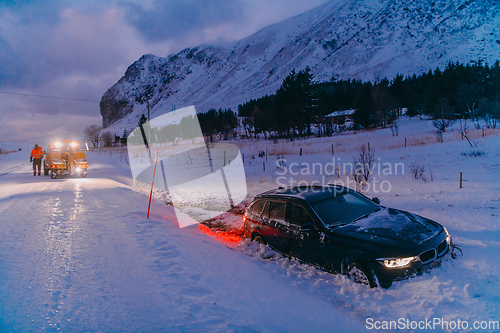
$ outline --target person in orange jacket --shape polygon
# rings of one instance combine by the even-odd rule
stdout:
[[[42,147],[35,144],[34,148],[31,152],[30,158],[30,162],[33,162],[33,175],[36,176],[36,169],[38,166],[38,174],[40,177],[41,173],[41,163],[43,156],[43,152]]]

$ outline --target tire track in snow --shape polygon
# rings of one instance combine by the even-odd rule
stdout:
[[[0,176],[2,176],[6,175],[19,168],[23,166],[25,164],[20,164],[18,165],[17,165],[8,169],[5,171],[0,172]]]

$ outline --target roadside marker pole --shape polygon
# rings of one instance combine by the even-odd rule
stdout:
[[[150,195],[148,207],[147,219],[149,219],[150,209],[151,202],[152,198],[152,195],[154,183],[155,174],[157,163],[159,152],[159,150],[157,150],[157,153],[155,163],[154,169],[152,182]]]
[[[460,172],[460,188],[462,188],[462,172]]]

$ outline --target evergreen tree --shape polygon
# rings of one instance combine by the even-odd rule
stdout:
[[[384,127],[387,125],[392,123],[395,119],[395,109],[397,108],[397,104],[395,100],[392,96],[389,87],[390,81],[385,78],[374,85],[372,89],[372,94],[375,105],[377,116],[373,123],[380,123]]]
[[[315,93],[313,83],[313,77],[308,67],[296,73],[294,69],[283,81],[281,87],[277,90],[276,95],[275,104],[278,118],[283,121],[281,131],[285,130],[293,135],[296,129],[301,134],[306,130],[310,134],[311,125],[315,115],[313,107],[315,98]]]
[[[439,67],[419,75],[415,74],[405,78],[400,73],[390,82],[386,78],[373,86],[370,82],[362,82],[358,80],[332,80],[328,82],[312,83],[312,76],[307,69],[298,73],[292,71],[285,79],[275,95],[267,96],[244,103],[238,107],[239,116],[252,118],[244,122],[249,130],[253,126],[254,133],[274,131],[282,135],[294,135],[297,131],[300,135],[305,132],[310,133],[310,126],[312,122],[321,123],[325,130],[326,122],[321,122],[325,115],[339,110],[358,109],[353,117],[357,126],[368,127],[380,124],[384,125],[390,123],[396,116],[397,108],[408,108],[408,115],[427,114],[444,123],[457,117],[465,117],[473,119],[475,126],[480,126],[480,119],[487,121],[487,126],[496,126],[494,120],[500,118],[500,60],[492,66],[479,61],[465,65],[458,63],[449,63],[443,71]]]
[[[121,143],[123,144],[127,144],[127,134],[128,136],[126,129],[124,129],[121,139]]]
[[[368,82],[364,84],[362,89],[356,101],[356,111],[353,116],[354,121],[356,126],[360,126],[364,128],[370,127],[374,122],[375,102],[372,95],[372,84]]]

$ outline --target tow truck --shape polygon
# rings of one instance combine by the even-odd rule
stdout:
[[[44,175],[50,175],[53,180],[59,175],[69,174],[79,176],[83,178],[87,176],[88,163],[85,156],[84,150],[89,150],[87,144],[85,144],[86,149],[80,149],[80,145],[78,142],[69,140],[65,140],[61,141],[56,141],[50,145],[44,160]]]

